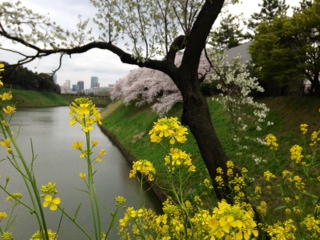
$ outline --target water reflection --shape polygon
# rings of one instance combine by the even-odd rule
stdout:
[[[83,181],[79,177],[79,172],[86,172],[86,165],[85,160],[79,158],[80,152],[71,147],[74,141],[85,141],[84,135],[81,131],[79,126],[69,127],[69,107],[58,107],[56,108],[26,109],[18,111],[14,116],[11,123],[15,136],[17,136],[18,142],[28,162],[35,158],[35,170],[39,187],[50,182],[57,183],[58,194],[62,201],[61,206],[68,210],[73,216],[79,204],[82,203],[79,218],[79,223],[90,232],[92,232],[92,222],[90,216],[91,212],[87,195],[81,190],[85,190],[85,186]],[[106,150],[107,154],[103,163],[95,165],[97,172],[95,176],[96,186],[100,201],[100,205],[103,209],[101,213],[104,226],[108,226],[110,218],[107,212],[114,210],[115,196],[124,196],[128,200],[126,205],[131,206],[138,207],[139,191],[139,184],[134,180],[128,178],[130,169],[130,165],[123,157],[119,151],[96,126],[90,138],[101,142],[97,147],[97,154],[102,147]],[[16,239],[29,239],[32,234],[38,230],[34,217],[25,209],[20,207],[17,219],[13,229]],[[24,186],[21,178],[17,172],[6,160],[0,163],[1,184],[3,184],[6,176],[10,176],[11,180],[9,187],[10,192],[21,192],[26,195]],[[59,239],[86,239],[74,225],[65,218],[63,218],[59,235]],[[59,212],[51,212],[46,209],[45,213],[48,218],[48,227],[55,231],[61,216]],[[155,209],[159,208],[160,203],[153,194],[148,194],[144,200],[147,206]],[[1,211],[9,211],[9,204],[3,202],[6,197],[2,191],[0,195],[1,207]],[[0,160],[6,155],[2,148],[0,151]],[[113,235],[110,239],[117,239],[116,234],[114,230]],[[31,145],[35,155],[32,155]]]

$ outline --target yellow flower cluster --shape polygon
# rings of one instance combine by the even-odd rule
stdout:
[[[196,168],[192,163],[192,160],[190,154],[188,154],[185,152],[177,148],[171,148],[169,153],[170,154],[165,157],[165,164],[167,167],[168,171],[173,173],[176,169],[182,166],[184,167],[188,167],[188,171],[191,172],[195,172]]]
[[[305,184],[300,176],[296,175],[292,177],[289,177],[289,181],[295,184],[295,187],[298,189],[296,190],[301,190],[301,191],[305,189]]]
[[[212,212],[203,208],[203,203],[200,197],[196,196],[193,203],[185,200],[185,204],[176,204],[168,198],[163,204],[163,215],[157,215],[154,211],[143,208],[141,209],[128,208],[125,215],[120,221],[119,233],[123,239],[212,239],[233,239],[237,240],[248,239],[255,239],[258,235],[257,225],[253,219],[254,213],[251,207],[244,207],[240,204],[230,205],[226,201],[222,200]],[[243,183],[239,176],[235,182],[240,185]],[[266,211],[266,205],[260,204],[264,208],[260,211]],[[229,162],[228,166],[233,169],[233,164]],[[207,180],[204,184],[209,185],[211,181]],[[188,223],[186,226],[186,220]]]
[[[4,71],[5,69],[5,65],[1,63],[0,64],[0,73]],[[3,85],[3,82],[1,81],[2,77],[0,74],[0,87],[4,86]]]
[[[248,240],[258,236],[257,225],[253,219],[254,213],[251,211],[246,211],[242,209],[239,205],[233,205],[228,204],[225,200],[222,200],[214,210],[214,213],[211,219],[209,220],[208,225],[210,228],[210,235],[215,237],[218,239],[222,239],[229,236],[229,239],[234,239],[239,240],[244,239]]]
[[[15,113],[16,112],[16,108],[12,106],[6,106],[2,108],[3,112],[8,116],[9,116]],[[7,101],[11,100],[13,96],[11,91],[7,92],[2,93],[4,94],[0,94],[0,99],[3,101]],[[3,72],[5,69],[5,65],[1,63],[0,64],[0,72]],[[0,87],[3,87],[3,82],[1,81],[2,77],[1,75],[0,78]]]
[[[265,139],[267,143],[267,147],[268,145],[272,151],[273,150],[277,151],[279,146],[277,142],[277,138],[272,134],[268,134]]]
[[[309,231],[313,233],[312,237],[314,238],[312,239],[319,239],[320,235],[320,221],[319,219],[315,219],[315,217],[309,214],[309,215],[306,216],[303,222],[303,225],[305,225],[308,231]]]
[[[213,189],[213,187],[210,180],[209,179],[205,179],[203,182],[206,187],[210,189]]]
[[[160,119],[156,122],[155,122],[153,127],[151,131],[150,129],[149,135],[150,135],[151,142],[156,143],[161,143],[164,137],[165,138],[170,139],[170,144],[175,144],[176,140],[179,143],[185,143],[187,140],[186,136],[188,133],[187,127],[183,127],[176,117],[173,117],[169,118],[165,117]]]
[[[124,196],[119,196],[117,197],[116,198],[116,202],[120,205],[122,205],[127,201],[126,198],[122,197]]]
[[[268,170],[264,172],[264,176],[267,182],[268,181],[269,182],[270,180],[271,182],[271,180],[276,178],[276,176]]]
[[[83,149],[84,143],[83,141],[77,141],[73,143],[72,147],[81,152],[80,158],[86,158],[88,155],[89,152],[90,156],[93,152],[92,149],[99,144],[99,142],[94,140],[94,141],[91,142],[91,149],[88,151]],[[103,162],[102,161],[102,157],[106,155],[106,153],[105,149],[101,149],[99,152],[99,153],[95,159],[94,160],[99,163]]]
[[[12,152],[11,141],[9,138],[5,139],[4,141],[0,141],[0,146],[4,147],[9,154],[10,154],[14,153]]]
[[[50,210],[52,211],[56,211],[57,210],[60,203],[61,203],[61,199],[59,198],[55,198],[55,196],[58,192],[56,188],[56,184],[54,183],[49,182],[47,185],[42,185],[41,190],[41,192],[45,193],[45,195],[40,196],[44,198],[43,207],[47,207],[50,206]]]
[[[90,99],[86,98],[76,98],[71,104],[70,108],[70,112],[69,114],[72,119],[71,118],[70,125],[72,126],[78,123],[82,126],[82,130],[86,133],[91,132],[89,131],[93,130],[93,125],[96,123],[101,124],[101,122],[102,118],[100,113],[97,109],[95,105]]]
[[[15,200],[19,200],[23,198],[23,195],[20,193],[15,193],[11,194],[11,195],[7,197],[6,201],[9,202]]]
[[[154,174],[156,174],[156,170],[151,162],[150,162],[146,160],[140,160],[133,163],[132,170],[130,171],[129,178],[136,178],[137,174],[138,173],[142,174],[143,177],[147,177],[149,181],[153,181],[154,179]]]
[[[39,231],[38,231],[29,239],[32,240],[40,240],[44,239],[43,237],[43,233],[42,233]],[[49,240],[57,240],[58,238],[58,234],[49,229],[48,232]]]
[[[295,146],[292,146],[290,150],[291,156],[291,160],[293,161],[297,164],[301,162],[301,161],[304,156],[302,155],[303,149],[302,147],[298,145],[293,145]]]
[[[308,131],[308,124],[301,124],[300,127],[300,129],[303,135],[305,135]]]
[[[143,232],[145,234],[147,229],[158,229],[156,230],[160,231],[159,227],[157,227],[157,224],[155,220],[157,215],[153,210],[144,208],[136,210],[132,207],[128,207],[130,208],[127,208],[126,212],[123,218],[119,220],[119,233],[124,237],[120,239],[154,239],[151,237],[153,236],[148,234],[144,235],[146,237],[138,237],[141,236]],[[137,238],[133,237],[132,233],[136,236],[137,236]],[[132,228],[132,232],[128,229]],[[140,228],[140,223],[142,223],[142,225]]]
[[[7,213],[5,212],[0,212],[0,221],[1,221],[6,218],[7,218]]]
[[[296,240],[295,233],[297,230],[296,226],[294,225],[294,221],[291,219],[287,219],[289,220],[284,221],[284,223],[280,223],[280,222],[268,227],[267,231],[271,238],[271,240],[277,240],[281,239],[290,240]]]
[[[314,147],[317,143],[318,142],[320,141],[319,135],[320,133],[320,131],[314,131],[311,135],[311,140],[312,142],[310,144],[311,147]]]
[[[13,240],[14,238],[12,233],[10,232],[4,232],[1,237],[2,239],[3,240]]]
[[[267,205],[268,204],[264,201],[261,201],[260,205],[258,206],[257,207],[258,212],[262,215],[261,216],[265,217],[267,214],[267,208],[268,210]]]

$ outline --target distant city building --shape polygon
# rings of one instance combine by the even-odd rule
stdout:
[[[78,81],[77,83],[79,90],[77,91],[81,92],[84,88],[84,81]]]
[[[72,87],[72,92],[79,92],[79,85],[75,84],[73,84]]]
[[[66,80],[64,84],[63,85],[62,87],[61,85],[61,93],[67,93],[71,92],[70,85],[71,85],[71,81],[70,80]]]
[[[94,88],[99,87],[98,79],[99,78],[94,76],[92,77],[91,78],[91,86],[89,87]]]
[[[81,93],[85,94],[86,95],[92,95],[103,96],[107,96],[114,88],[114,84],[109,84],[108,87],[99,87],[87,89],[82,90]]]

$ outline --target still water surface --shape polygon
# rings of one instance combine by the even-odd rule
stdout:
[[[85,141],[85,137],[79,126],[70,126],[69,107],[57,107],[53,108],[23,109],[18,111],[13,117],[11,123],[12,128],[17,136],[18,142],[28,162],[32,160],[31,139],[36,156],[35,171],[39,188],[49,182],[57,183],[58,195],[62,200],[61,205],[73,216],[79,204],[82,203],[78,219],[80,224],[89,232],[93,233],[92,227],[91,212],[88,195],[82,191],[86,189],[84,182],[79,177],[79,172],[86,172],[86,165],[85,160],[79,158],[80,152],[72,148],[72,143],[76,141]],[[115,196],[124,196],[127,200],[126,206],[139,207],[139,182],[129,178],[130,164],[125,160],[121,153],[96,126],[91,135],[91,139],[101,142],[96,148],[97,154],[101,148],[106,150],[107,155],[103,162],[95,165],[97,172],[95,176],[96,187],[99,196],[104,232],[109,224],[111,219],[107,211],[114,211]],[[35,219],[26,209],[19,207],[15,224],[12,230],[17,240],[29,239],[38,229]],[[18,192],[26,193],[22,179],[14,168],[6,160],[0,163],[1,184],[4,184],[6,175],[11,177],[8,189],[13,193]],[[64,217],[62,223],[59,234],[59,239],[87,239],[82,234],[68,219]],[[56,231],[61,215],[59,211],[54,212],[44,209],[48,220],[48,228]],[[154,194],[148,193],[142,200],[148,208],[159,209],[160,204]],[[0,191],[0,211],[9,211],[10,204],[5,202],[6,195]],[[115,229],[109,239],[118,239]],[[0,153],[0,159],[4,159],[5,153],[1,148]]]

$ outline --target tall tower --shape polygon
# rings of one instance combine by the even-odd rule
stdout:
[[[99,78],[94,76],[92,77],[91,78],[91,88],[99,87],[98,79]]]
[[[78,81],[77,84],[79,87],[79,91],[82,91],[84,88],[84,81]]]

